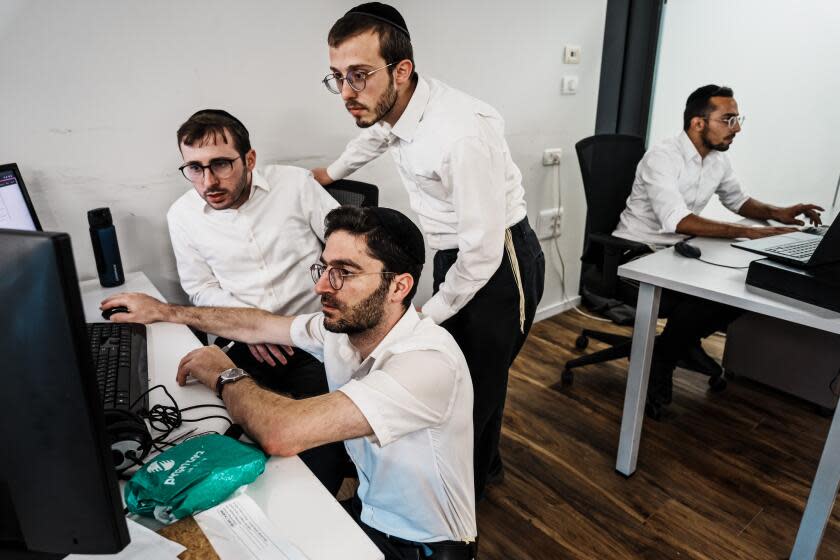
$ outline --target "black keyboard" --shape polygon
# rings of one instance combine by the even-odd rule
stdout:
[[[148,411],[148,394],[132,407],[131,406],[148,388],[148,373],[146,343],[146,329],[144,325],[127,323],[121,324],[109,323],[88,323],[87,328],[91,354],[101,399],[105,409],[122,409],[140,413]]]
[[[794,242],[772,247],[766,249],[766,252],[794,259],[809,259],[821,241],[822,237],[817,237],[811,240]]]

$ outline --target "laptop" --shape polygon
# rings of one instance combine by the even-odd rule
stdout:
[[[762,255],[776,261],[793,266],[803,268],[808,268],[831,263],[840,262],[840,220],[834,219],[831,225],[823,231],[818,229],[813,233],[809,233],[805,230],[791,233],[751,240],[732,243],[733,247]]]
[[[93,359],[96,377],[103,408],[130,410],[140,413],[148,412],[148,376],[146,330],[142,324],[87,323],[89,349]],[[15,239],[13,231],[43,231],[16,163],[0,165],[0,241]]]
[[[35,212],[19,170],[15,163],[9,164],[0,164],[0,228],[30,231],[42,231],[40,223]]]

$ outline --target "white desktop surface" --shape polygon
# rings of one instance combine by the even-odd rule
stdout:
[[[311,560],[354,559],[382,559],[383,555],[297,456],[288,458],[270,457],[265,471],[245,492],[253,498],[279,530],[281,535],[294,544]],[[177,385],[175,377],[180,359],[201,344],[186,326],[167,323],[147,325],[147,348],[149,367],[150,386],[164,384],[181,408],[198,404],[221,404],[219,400],[211,390],[198,383],[193,382],[183,387]],[[163,299],[159,292],[143,273],[131,273],[126,276],[125,284],[114,288],[102,288],[97,279],[79,283],[87,322],[103,322],[98,306],[106,296],[122,292],[141,292]],[[199,431],[213,430],[223,432],[229,424],[221,420],[208,420],[199,423]],[[150,407],[157,403],[172,405],[162,390],[150,392]],[[209,408],[188,413],[193,418],[212,414],[226,415],[224,410]],[[134,518],[154,528],[161,526],[149,518]],[[193,427],[188,425],[172,434],[177,434]]]
[[[834,333],[840,333],[840,313],[835,312],[746,285],[747,268],[724,268],[681,256],[670,247],[622,265],[617,271],[620,276],[639,281],[640,285],[616,466],[617,471],[627,476],[632,475],[636,468],[655,331],[661,289],[665,288]],[[836,408],[791,556],[791,560],[814,559],[840,486],[840,407]],[[747,267],[750,261],[763,257],[732,247],[730,240],[698,238],[688,242],[701,249],[703,260],[736,267]]]

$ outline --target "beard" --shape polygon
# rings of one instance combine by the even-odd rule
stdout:
[[[249,171],[243,170],[242,174],[236,185],[232,190],[220,189],[212,189],[205,192],[203,198],[212,207],[217,210],[222,210],[234,207],[238,204],[244,203],[243,197],[250,193],[248,189],[250,182]],[[217,207],[208,201],[206,197],[213,194],[229,194],[230,194],[231,201],[223,207]]]
[[[356,118],[356,124],[358,128],[367,128],[379,122],[385,115],[389,113],[396,103],[398,96],[396,89],[392,80],[389,80],[388,87],[379,98],[373,111],[374,115],[369,121],[362,120],[362,118]]]
[[[383,278],[381,284],[375,291],[362,301],[354,306],[350,307],[337,301],[329,294],[321,295],[321,303],[334,307],[343,315],[331,320],[325,313],[324,320],[324,325],[327,330],[334,333],[357,334],[373,328],[381,322],[384,311],[384,304],[390,283]]]
[[[705,148],[712,150],[724,152],[730,149],[731,143],[721,143],[715,144],[711,143],[708,138],[708,134],[707,130],[704,130],[701,136],[701,140]],[[734,135],[726,138],[729,139],[734,138]]]

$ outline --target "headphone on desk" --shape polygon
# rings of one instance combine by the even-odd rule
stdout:
[[[126,410],[118,409],[105,409],[104,414],[106,430],[110,443],[111,452],[117,472],[121,473],[131,467],[141,463],[150,451],[152,444],[152,438],[144,420],[136,414]]]

